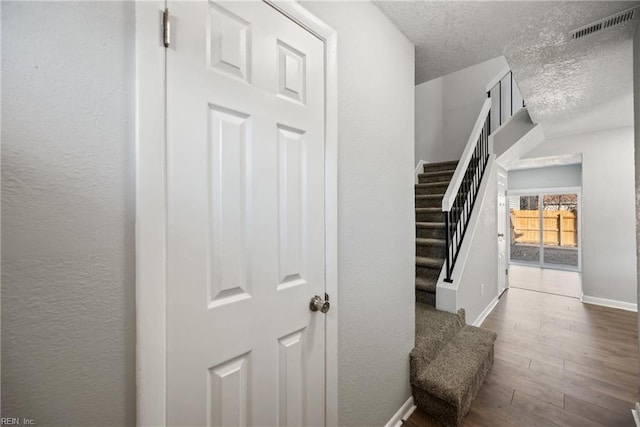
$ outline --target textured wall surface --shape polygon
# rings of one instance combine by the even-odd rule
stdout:
[[[134,10],[131,2],[2,2],[2,372],[2,417],[26,417],[48,426],[135,425],[134,210]]]
[[[339,132],[338,150],[339,176],[339,361],[339,425],[369,426],[384,425],[410,396],[408,373],[408,355],[414,344],[414,309],[415,247],[413,177],[414,159],[414,47],[377,8],[367,2],[302,2],[306,7],[338,32]]]
[[[618,129],[547,139],[524,157],[533,158],[582,153],[582,264],[583,268],[582,279],[584,295],[636,304],[637,296],[635,192],[634,179],[634,127],[627,127]]]

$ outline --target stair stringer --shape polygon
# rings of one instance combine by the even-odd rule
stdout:
[[[495,154],[491,154],[479,190],[477,197],[452,275],[452,283],[445,282],[445,267],[441,270],[436,287],[436,309],[453,313],[462,307],[466,310],[468,320],[475,320],[490,305],[497,296],[497,228],[495,224],[497,204],[497,171],[498,167]],[[491,265],[483,268],[484,273],[477,277],[466,274],[472,251],[478,251],[475,255],[480,254],[490,259]],[[484,283],[484,295],[479,286]],[[492,219],[494,224],[486,224]],[[487,221],[481,222],[481,217]]]

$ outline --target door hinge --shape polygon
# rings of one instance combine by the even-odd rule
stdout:
[[[170,45],[170,36],[171,38],[170,26],[169,11],[167,7],[163,12],[162,28],[163,34],[163,43],[165,48],[168,48]]]
[[[505,275],[508,275],[509,272],[508,269],[505,269]]]

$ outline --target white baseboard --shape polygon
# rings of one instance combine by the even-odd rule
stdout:
[[[633,409],[631,409],[632,414],[636,427],[640,427],[640,403],[636,402]]]
[[[596,305],[613,308],[620,309],[628,311],[636,312],[638,311],[637,304],[621,301],[602,298],[583,295],[581,298],[581,302],[589,304]]]
[[[414,411],[415,411],[416,407],[414,404],[414,401],[412,395],[401,407],[385,425],[385,427],[401,427],[404,420],[407,420]]]
[[[429,162],[427,162],[423,160],[419,160],[417,165],[415,169],[415,183],[418,184],[419,182],[418,175],[421,173],[423,173],[423,165]]]
[[[475,320],[472,324],[472,326],[480,326],[493,310],[495,308],[499,301],[499,297],[495,297],[489,304],[480,314]]]

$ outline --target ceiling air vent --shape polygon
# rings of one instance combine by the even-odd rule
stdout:
[[[577,39],[623,23],[634,19],[636,11],[635,7],[599,20],[587,25],[574,30],[569,33],[571,39]]]

